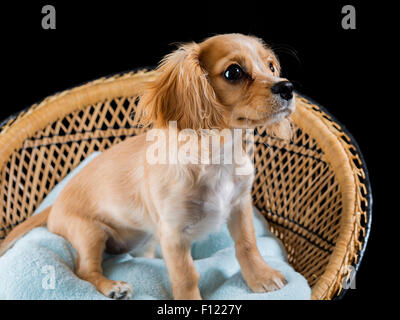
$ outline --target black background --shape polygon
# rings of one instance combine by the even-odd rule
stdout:
[[[1,11],[2,96],[0,120],[54,93],[100,77],[113,74],[143,66],[154,66],[166,54],[173,50],[172,42],[199,41],[214,34],[236,32],[259,36],[274,47],[280,59],[284,76],[293,81],[297,90],[311,97],[326,108],[353,134],[363,153],[369,170],[375,203],[379,203],[382,190],[377,187],[382,176],[377,172],[379,156],[376,147],[379,137],[376,133],[377,124],[383,120],[377,111],[379,100],[373,94],[375,90],[373,74],[379,72],[380,64],[372,49],[379,40],[374,22],[375,7],[367,2],[345,1],[292,1],[243,1],[234,3],[189,1],[179,4],[130,1],[88,1],[84,3],[72,1],[54,1],[26,3],[2,4]],[[370,299],[376,296],[371,286],[379,283],[375,262],[383,259],[379,249],[377,236],[383,220],[376,213],[373,217],[372,231],[365,257],[357,276],[356,290],[350,290],[341,302]],[[341,8],[346,4],[354,4],[357,14],[357,30],[343,30],[341,26]],[[41,25],[41,7],[47,3],[56,7],[56,30],[42,30]]]

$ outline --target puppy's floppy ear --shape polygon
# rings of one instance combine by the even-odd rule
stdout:
[[[200,47],[195,43],[181,45],[176,51],[164,57],[157,70],[158,75],[155,80],[147,84],[145,89],[141,97],[137,110],[136,118],[139,124],[146,126],[153,124],[154,127],[164,128],[168,126],[169,121],[177,121],[177,125],[179,129],[190,128],[194,129],[222,127],[224,122],[223,111],[222,107],[218,102],[214,91],[207,78],[207,72],[201,67],[199,59],[200,51]]]

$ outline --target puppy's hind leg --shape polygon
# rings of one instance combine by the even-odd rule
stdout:
[[[114,299],[123,300],[130,299],[133,294],[133,288],[131,284],[121,281],[113,281],[103,276],[101,264],[102,262],[102,256],[108,236],[100,224],[95,221],[76,216],[69,215],[66,222],[68,227],[63,229],[61,233],[59,228],[55,228],[54,232],[66,237],[71,243],[77,253],[77,266],[75,272],[80,278],[93,284],[99,292],[108,297]],[[50,230],[52,225],[50,222]]]

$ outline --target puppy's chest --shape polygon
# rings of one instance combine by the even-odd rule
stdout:
[[[209,233],[218,231],[228,218],[233,208],[238,205],[242,196],[248,191],[250,191],[251,181],[251,176],[240,176],[234,175],[231,167],[223,166],[216,166],[207,170],[200,178],[197,185],[186,200],[186,216],[184,230],[194,238],[198,238]]]

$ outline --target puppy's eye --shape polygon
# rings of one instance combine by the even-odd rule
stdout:
[[[269,67],[272,73],[273,72],[274,74],[275,70],[274,66],[272,62],[270,62],[269,65]]]
[[[238,65],[237,64],[233,64],[229,66],[224,73],[224,77],[228,80],[231,81],[235,81],[239,80],[244,77],[244,72],[242,68]]]

